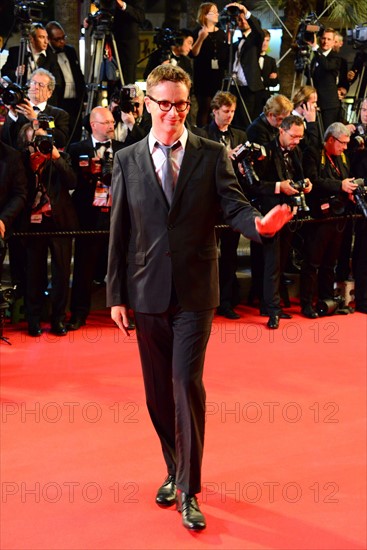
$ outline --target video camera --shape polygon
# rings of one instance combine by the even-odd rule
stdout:
[[[28,25],[32,24],[32,17],[38,19],[42,19],[42,12],[45,6],[45,2],[38,0],[14,0],[14,16],[17,22]]]
[[[153,38],[154,44],[156,44],[157,48],[161,50],[165,53],[170,54],[172,46],[182,46],[184,38],[181,31],[169,28],[162,28],[156,27],[155,29],[156,33]],[[165,59],[161,60],[164,61]]]
[[[347,43],[355,48],[363,48],[367,46],[367,23],[363,23],[362,25],[356,25],[354,29],[347,30]]]
[[[300,21],[296,34],[295,39],[296,54],[295,59],[295,68],[297,72],[302,72],[304,69],[310,58],[310,42],[314,42],[314,35],[321,36],[324,30],[324,27],[318,23],[318,19],[315,13],[311,13]]]
[[[87,18],[88,24],[92,24],[94,29],[101,32],[110,32],[114,18],[115,4],[115,0],[95,0],[97,1],[90,0],[97,7],[97,11],[94,14],[90,13]]]
[[[242,165],[248,185],[253,186],[259,179],[254,169],[253,164],[256,161],[261,161],[265,159],[267,155],[265,147],[256,143],[252,143],[248,141],[240,147],[235,156],[234,160]]]
[[[13,83],[6,77],[3,78],[0,78],[0,96],[1,100],[4,105],[14,106],[18,105],[22,103],[26,97],[27,87],[22,87],[15,83]]]
[[[228,27],[233,28],[237,27],[238,22],[237,18],[241,13],[241,9],[236,6],[227,6],[220,12],[218,21],[220,27],[225,31]]]

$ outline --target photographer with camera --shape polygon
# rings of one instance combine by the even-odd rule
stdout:
[[[261,145],[268,143],[279,135],[279,127],[284,119],[291,114],[293,107],[293,103],[285,96],[281,94],[275,94],[269,98],[266,102],[262,113],[247,127],[246,131],[248,138],[251,142],[260,144]]]
[[[52,117],[53,133],[54,140],[56,148],[63,148],[66,144],[69,133],[69,116],[67,112],[62,109],[49,105],[48,101],[51,97],[55,88],[56,81],[53,75],[47,70],[40,68],[33,72],[29,81],[28,98],[23,96],[14,104],[7,106],[9,110],[2,131],[2,138],[4,142],[16,148],[18,136],[20,130],[24,124],[34,121],[41,115]]]
[[[279,136],[275,138],[265,146],[266,154],[265,158],[256,156],[254,160],[250,159],[257,177],[251,180],[244,176],[244,187],[246,191],[246,196],[251,199],[262,214],[266,214],[276,205],[285,203],[295,210],[301,211],[307,210],[304,199],[304,193],[308,194],[312,189],[312,184],[309,179],[305,179],[302,164],[302,154],[299,145],[304,135],[304,125],[300,117],[291,115],[283,119],[279,127]],[[291,242],[287,225],[279,233],[272,238],[262,243],[263,267],[263,289],[260,309],[261,315],[269,315],[267,326],[271,329],[278,329],[280,319],[289,319],[292,317],[280,308],[280,278],[287,260]]]
[[[150,54],[143,76],[145,80],[152,70],[157,66],[163,63],[170,63],[180,67],[188,73],[193,80],[193,69],[192,62],[189,56],[193,46],[194,41],[193,32],[184,28],[179,31],[175,31],[170,29],[163,29],[158,32],[155,37],[155,41],[157,48]]]
[[[70,154],[74,170],[77,175],[77,186],[73,194],[73,200],[78,216],[80,228],[84,230],[109,230],[111,200],[110,191],[113,158],[115,153],[124,146],[123,143],[114,139],[114,129],[115,121],[112,113],[108,108],[100,107],[94,107],[90,114],[91,135],[85,140],[71,144],[68,151]],[[98,260],[106,253],[108,246],[108,235],[76,236],[75,243],[73,277],[70,306],[71,316],[67,324],[68,330],[77,330],[85,324],[90,311],[93,279]]]
[[[64,322],[69,290],[70,267],[72,251],[72,239],[66,236],[52,236],[47,233],[62,231],[72,231],[78,229],[78,221],[69,191],[76,187],[76,178],[70,163],[69,155],[58,150],[46,130],[33,123],[26,123],[20,130],[18,138],[18,146],[24,153],[24,160],[28,177],[28,200],[22,222],[22,230],[31,233],[42,234],[26,238],[24,245],[26,259],[25,272],[25,301],[29,335],[35,337],[42,334],[41,320],[46,290],[48,286],[48,252],[51,252],[51,276],[52,288],[50,292],[51,308],[51,332],[59,337],[67,334]]]
[[[149,118],[144,116],[144,93],[138,85],[134,84],[130,84],[122,87],[119,91],[112,94],[109,107],[115,119],[115,139],[123,143],[125,147],[140,140],[149,132],[151,124]]]
[[[300,291],[301,307],[303,315],[309,318],[316,318],[318,315],[313,306],[313,296],[317,292],[319,300],[334,300],[335,268],[342,240],[345,225],[332,217],[343,215],[350,199],[357,186],[351,174],[349,161],[345,153],[350,141],[350,131],[343,123],[335,122],[326,129],[322,150],[316,147],[309,147],[304,151],[303,162],[305,175],[311,179],[314,185],[310,203],[312,216],[319,219],[318,223],[308,224],[305,230],[304,259],[301,265],[300,284]]]

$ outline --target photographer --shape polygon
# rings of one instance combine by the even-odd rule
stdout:
[[[138,85],[134,84],[125,85],[119,92],[112,93],[111,100],[109,107],[115,119],[115,132],[114,136],[116,140],[121,142],[126,146],[138,141],[147,135],[150,129],[150,122],[148,117],[144,117],[144,93]]]
[[[317,120],[317,92],[315,88],[311,86],[305,85],[299,88],[295,93],[292,99],[294,106],[292,113],[293,115],[301,117],[304,123],[305,131],[304,139],[300,145],[303,151],[307,146],[321,147],[322,143]]]
[[[78,224],[76,215],[69,192],[76,184],[76,178],[69,162],[69,156],[59,151],[54,144],[51,136],[43,128],[34,129],[34,125],[27,123],[21,128],[18,138],[18,145],[24,152],[25,163],[28,173],[28,201],[23,222],[23,230],[27,232],[45,233],[59,231],[69,231],[77,229]],[[72,250],[72,240],[66,236],[37,236],[27,238],[25,246],[26,256],[26,285],[25,300],[29,335],[35,337],[41,335],[42,331],[40,323],[48,280],[48,251],[51,251],[51,273],[52,289],[50,293],[51,305],[51,333],[60,336],[67,335],[64,321],[69,289],[70,266]]]
[[[303,163],[305,175],[311,179],[314,185],[310,205],[313,217],[320,219],[319,223],[308,224],[305,234],[304,259],[301,266],[300,283],[300,290],[301,306],[303,315],[315,319],[318,315],[313,307],[313,296],[317,292],[319,300],[334,300],[335,268],[343,235],[345,224],[331,217],[343,215],[350,199],[357,186],[351,176],[349,162],[345,154],[350,140],[350,130],[341,123],[337,122],[329,126],[325,132],[323,148],[308,147],[304,152]]]
[[[279,127],[284,119],[291,114],[293,107],[293,103],[285,96],[281,94],[275,94],[266,101],[263,111],[248,127],[246,131],[248,138],[251,142],[264,145],[279,135]]]
[[[18,135],[20,130],[24,124],[34,121],[41,115],[45,115],[53,118],[53,135],[56,148],[63,148],[66,144],[69,133],[69,116],[67,112],[62,109],[49,105],[48,101],[51,97],[55,88],[56,81],[53,75],[47,70],[41,68],[34,71],[31,75],[28,91],[28,98],[24,97],[21,101],[15,105],[8,105],[9,110],[2,131],[2,138],[4,142],[14,147],[17,146]]]
[[[179,66],[189,74],[192,80],[193,78],[193,69],[191,59],[188,57],[192,49],[194,40],[192,31],[188,29],[181,29],[180,31],[176,32],[169,29],[163,29],[157,36],[156,41],[157,45],[157,49],[154,50],[149,57],[143,76],[145,80],[152,70],[157,66],[163,63],[170,63]]]
[[[244,6],[235,2],[226,6],[227,10],[231,5],[241,11],[237,17],[237,24],[238,28],[242,33],[242,37],[235,46],[235,57],[232,70],[237,86],[231,86],[230,91],[235,95],[239,95],[238,100],[242,99],[245,103],[247,110],[247,114],[240,102],[233,123],[238,128],[245,129],[261,111],[261,98],[262,97],[258,97],[259,91],[261,96],[265,88],[263,81],[259,64],[259,60],[265,35],[261,27],[260,21],[250,13],[251,12]]]
[[[290,115],[281,122],[279,129],[279,135],[266,145],[266,155],[265,159],[254,160],[254,170],[259,180],[251,182],[247,177],[245,181],[246,195],[253,199],[254,203],[262,214],[267,214],[275,205],[286,203],[297,209],[299,203],[298,199],[305,193],[309,194],[313,187],[309,180],[305,180],[302,165],[302,155],[299,145],[304,135],[304,125],[300,117]],[[269,315],[267,326],[271,329],[278,329],[280,319],[288,319],[292,317],[280,308],[280,277],[283,272],[288,256],[291,241],[287,225],[281,231],[271,239],[263,242],[262,249],[264,266],[263,277],[263,290],[260,310],[262,315]]]
[[[112,170],[112,163],[114,154],[123,147],[123,143],[114,139],[114,118],[112,113],[109,109],[101,107],[95,107],[90,114],[91,135],[85,140],[71,144],[69,150],[74,170],[77,175],[77,186],[73,194],[73,198],[81,230],[109,230],[111,195],[110,194],[110,185]],[[98,260],[106,254],[108,246],[108,235],[77,236],[75,244],[73,278],[70,307],[71,317],[67,325],[68,330],[77,330],[85,324],[90,311],[93,278]]]

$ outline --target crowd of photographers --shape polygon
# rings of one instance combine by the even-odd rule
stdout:
[[[292,99],[271,90],[280,83],[275,60],[266,54],[271,35],[244,5],[235,2],[228,4],[221,14],[215,3],[205,2],[199,8],[197,29],[179,32],[163,29],[155,37],[157,48],[148,59],[146,73],[162,62],[181,66],[193,79],[192,103],[197,103],[196,118],[188,117],[189,130],[224,144],[245,194],[261,213],[265,214],[276,204],[287,203],[295,212],[295,220],[274,237],[263,244],[251,243],[252,284],[248,304],[258,305],[261,315],[269,317],[267,327],[277,329],[280,319],[288,319],[290,272],[299,272],[301,314],[312,319],[328,313],[353,311],[336,297],[336,284],[353,278],[355,282],[355,309],[367,314],[367,102],[365,98],[365,52],[359,49],[350,71],[339,54],[341,35],[330,28],[315,28],[308,19],[300,27],[297,37],[299,49],[295,71],[302,70],[306,84],[297,89]],[[19,55],[22,45],[11,48],[2,71],[1,94],[7,113],[0,140],[0,211],[1,259],[8,241],[12,282],[17,285],[17,296],[24,296],[29,335],[38,337],[42,332],[45,296],[48,286],[48,255],[51,259],[50,321],[52,333],[60,336],[84,326],[90,311],[93,281],[103,282],[106,273],[112,164],[115,152],[142,139],[150,132],[150,118],[144,107],[144,93],[136,84],[116,85],[110,95],[108,107],[96,106],[88,113],[83,112],[87,89],[75,49],[67,44],[65,31],[58,21],[50,21],[45,27],[40,23],[31,25],[21,63]],[[240,302],[236,279],[238,235],[224,228],[217,236],[220,247],[220,279],[221,301],[217,313],[231,319],[240,318],[234,307]],[[346,118],[342,100],[353,81],[362,75],[358,93],[359,121],[351,125]],[[142,16],[139,2],[119,2],[115,8],[138,23]],[[66,233],[77,230],[90,233],[75,237],[70,316],[66,322],[73,239]],[[232,45],[223,29],[223,20],[227,30],[239,29],[242,37]],[[24,237],[9,239],[13,230],[25,233]],[[127,74],[136,74],[130,65]]]

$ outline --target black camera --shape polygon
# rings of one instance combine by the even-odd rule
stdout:
[[[15,301],[16,295],[16,286],[12,287],[2,287],[0,284],[0,310],[4,310],[9,308],[8,307]]]
[[[241,12],[240,8],[236,6],[227,6],[219,13],[219,26],[223,29],[232,28],[236,28],[238,20],[237,19]]]
[[[102,181],[106,186],[111,184],[113,164],[113,155],[112,151],[106,150],[101,158],[91,158],[87,155],[79,155],[79,167],[82,172],[88,177],[92,176],[95,180]]]
[[[293,195],[287,196],[287,204],[291,207],[296,207],[298,216],[303,218],[310,217],[310,209],[307,204],[305,196],[304,191],[309,185],[309,181],[304,179],[296,181],[291,181],[290,183],[291,187],[298,191],[298,195]]]
[[[45,2],[36,0],[15,0],[14,5],[14,15],[16,20],[22,24],[29,25],[29,27],[32,22],[32,17],[38,20],[42,18],[43,10],[45,6]]]
[[[167,51],[171,49],[171,46],[179,46],[183,44],[183,36],[181,32],[177,30],[169,28],[162,28],[156,27],[155,29],[156,33],[153,38],[154,43],[156,44],[157,48]]]
[[[97,0],[92,3],[96,6],[98,11],[94,13],[95,14],[90,13],[87,18],[88,24],[92,24],[95,31],[102,33],[109,32],[111,29],[114,18],[115,4],[115,0]]]
[[[111,101],[117,104],[114,108],[112,113],[116,122],[117,123],[121,121],[121,112],[128,113],[133,112],[136,106],[140,106],[140,104],[137,100],[137,93],[135,88],[131,86],[123,86],[118,92],[114,92],[111,96]]]
[[[53,139],[53,135],[51,134],[47,134],[43,135],[36,135],[32,144],[36,150],[37,149],[40,152],[45,155],[50,155],[52,152],[53,146],[54,144]]]
[[[367,46],[367,22],[362,25],[358,25],[353,29],[347,31],[347,43],[355,48],[362,48]]]
[[[360,178],[353,181],[359,186],[354,190],[353,195],[355,200],[358,208],[366,219],[367,217],[367,178]]]
[[[234,160],[242,165],[245,174],[246,180],[248,185],[252,186],[255,182],[260,181],[254,169],[253,164],[256,161],[261,161],[265,159],[267,155],[265,147],[256,143],[252,143],[248,141],[240,147],[235,156]]]
[[[24,102],[26,95],[27,88],[24,88],[15,83],[13,83],[5,77],[0,80],[0,95],[3,105],[15,106],[20,104]]]

